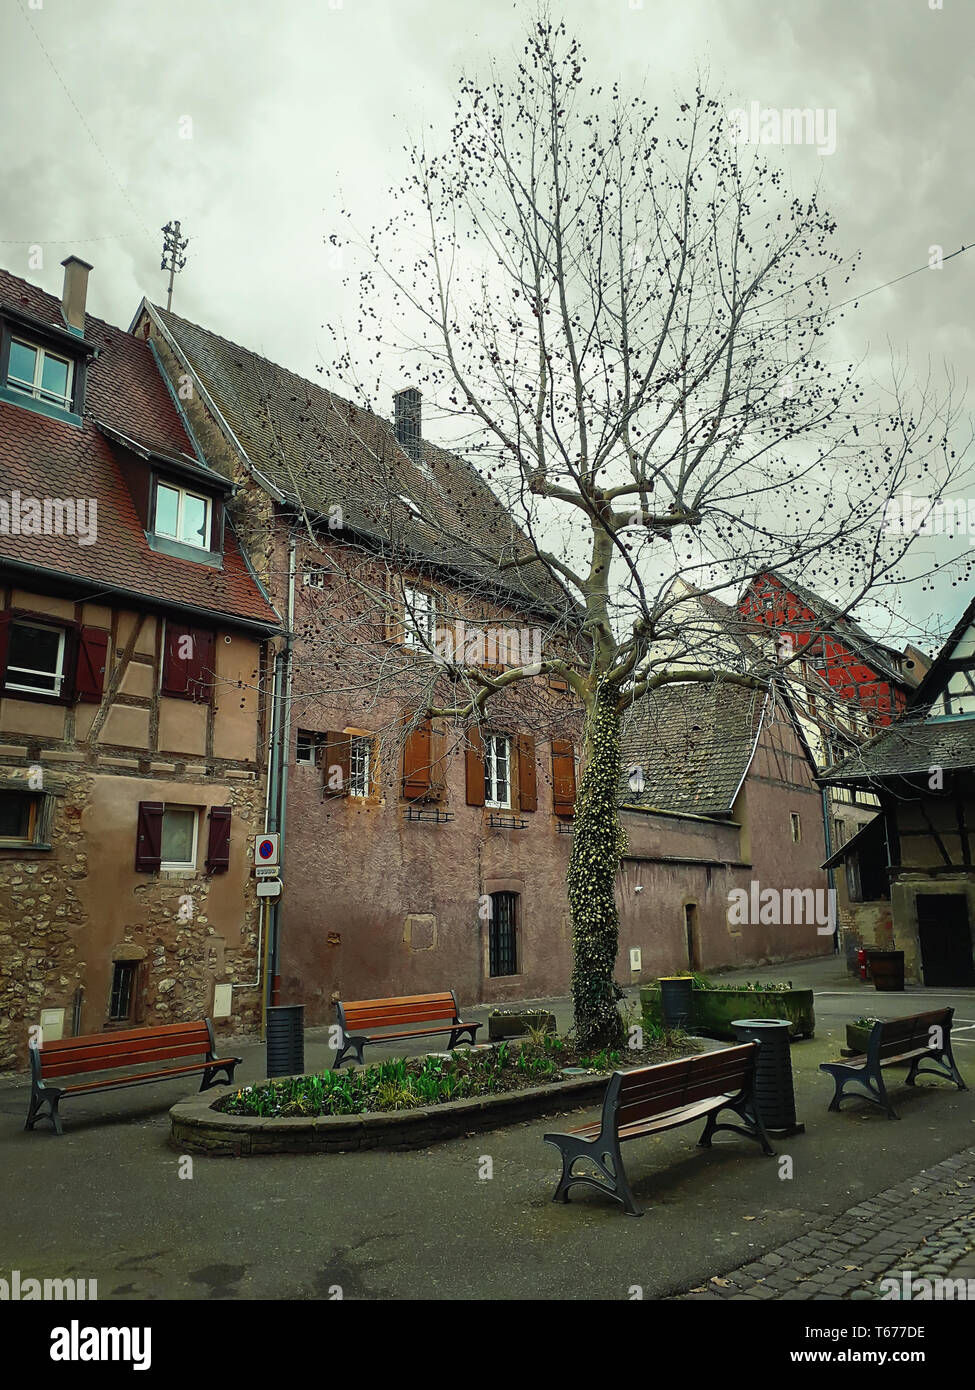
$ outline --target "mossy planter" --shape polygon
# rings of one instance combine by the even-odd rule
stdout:
[[[732,1021],[745,1017],[752,1018],[785,1019],[790,1022],[790,1039],[814,1037],[815,1023],[813,993],[810,989],[757,990],[739,989],[723,989],[705,990],[695,987],[692,992],[692,1009],[689,1027],[696,1033],[731,1040],[736,1039]],[[663,1026],[659,986],[641,987],[640,996],[645,1025]]]
[[[858,1055],[866,1053],[867,1047],[872,1030],[873,1024],[862,1026],[849,1022],[846,1026],[846,1037],[847,1047],[853,1054]]]
[[[509,1038],[524,1036],[531,1030],[542,1030],[547,1033],[554,1033],[556,1029],[555,1015],[548,1012],[526,1011],[522,1013],[515,1012],[488,1016],[488,1036],[491,1041],[497,1041]]]

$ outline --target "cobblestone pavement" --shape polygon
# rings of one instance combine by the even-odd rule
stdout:
[[[891,1297],[891,1286],[882,1287],[881,1280],[894,1278],[903,1297],[905,1271],[909,1271],[918,1298],[917,1280],[936,1277],[971,1280],[966,1296],[975,1299],[975,1151],[974,1147],[936,1165],[829,1220],[810,1227],[805,1234],[724,1275],[712,1277],[708,1284],[676,1296],[681,1299],[867,1300]]]

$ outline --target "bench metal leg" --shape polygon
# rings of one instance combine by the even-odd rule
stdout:
[[[355,1052],[358,1063],[363,1065],[363,1048],[367,1038],[359,1036],[350,1036],[346,1035],[341,1046],[337,1051],[331,1070],[338,1070],[347,1058],[347,1054]]]
[[[448,1051],[453,1049],[459,1041],[469,1041],[472,1046],[476,1046],[476,1034],[477,1028],[481,1025],[476,1026],[456,1029],[451,1031],[448,1043]],[[462,1038],[465,1033],[469,1035],[467,1038]]]
[[[905,1079],[905,1085],[915,1086],[915,1076],[929,1074],[952,1080],[961,1091],[967,1089],[950,1049],[946,1048],[939,1052],[934,1052],[915,1058]],[[922,1070],[923,1063],[930,1063],[931,1069],[926,1071]]]
[[[708,1116],[705,1128],[698,1142],[699,1146],[711,1148],[712,1137],[716,1132],[723,1131],[732,1132],[751,1139],[759,1143],[765,1156],[774,1156],[775,1152],[770,1143],[758,1110],[745,1101],[739,1102],[729,1102],[714,1109]],[[727,1109],[732,1110],[743,1122],[744,1127],[727,1123],[718,1124],[718,1115]]]
[[[552,1200],[568,1203],[570,1188],[576,1184],[588,1185],[620,1202],[627,1214],[639,1218],[645,1213],[637,1205],[627,1180],[619,1147],[614,1141],[607,1142],[602,1135],[594,1141],[577,1138],[571,1135],[545,1134],[543,1140],[558,1147],[562,1158],[562,1172]],[[592,1164],[602,1176],[602,1180],[587,1174],[573,1173],[573,1164],[580,1159]]]
[[[890,1119],[899,1119],[889,1099],[881,1071],[866,1074],[861,1070],[854,1071],[842,1066],[822,1065],[820,1069],[832,1076],[834,1081],[834,1094],[828,1108],[831,1111],[839,1111],[843,1100],[851,1098],[863,1098],[883,1109]],[[863,1095],[845,1093],[845,1087],[852,1084],[859,1086],[863,1090]]]
[[[60,1136],[63,1132],[58,1106],[61,1096],[60,1092],[43,1090],[39,1092],[33,1092],[31,1097],[25,1130],[33,1130],[37,1121],[41,1119],[50,1119],[56,1134]],[[48,1114],[40,1113],[46,1105]]]
[[[233,1084],[235,1068],[240,1059],[233,1060],[214,1067],[208,1067],[204,1072],[199,1090],[202,1092],[218,1082],[218,1073],[225,1072],[225,1084]]]

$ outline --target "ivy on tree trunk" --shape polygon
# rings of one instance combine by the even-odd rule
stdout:
[[[624,1041],[623,1023],[617,1006],[618,992],[614,976],[619,936],[619,919],[615,893],[617,871],[627,842],[618,815],[621,721],[616,690],[600,685],[587,711],[583,742],[584,770],[575,810],[574,833],[567,882],[573,929],[574,953],[572,988],[577,1037],[581,1048],[620,1047]]]

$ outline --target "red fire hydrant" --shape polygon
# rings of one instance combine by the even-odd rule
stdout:
[[[865,949],[858,949],[857,956],[858,967],[860,980],[866,981],[867,977],[867,953]]]

